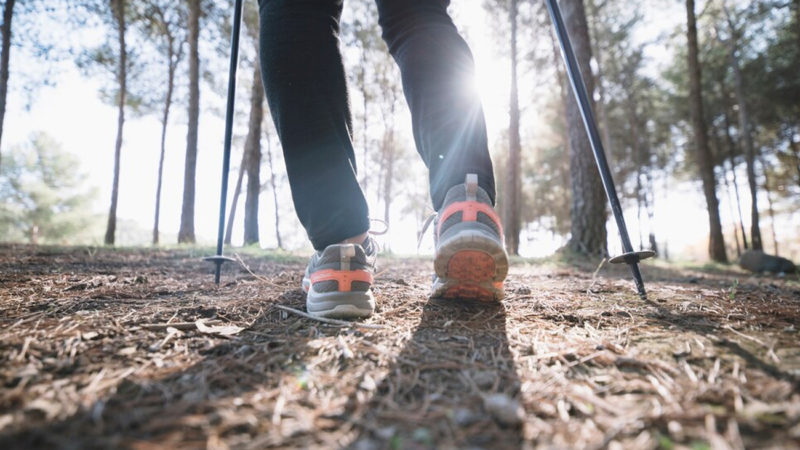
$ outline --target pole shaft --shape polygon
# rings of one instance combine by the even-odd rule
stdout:
[[[217,256],[223,255],[223,239],[225,228],[225,217],[231,149],[234,107],[236,84],[236,76],[238,64],[239,40],[242,17],[243,0],[235,0],[232,31],[231,36],[231,52],[227,98],[226,121],[225,129],[220,198],[220,206],[219,223],[217,245]],[[215,281],[218,285],[220,274],[220,268],[221,264],[216,264]]]
[[[604,188],[611,207],[616,223],[618,227],[624,253],[631,253],[633,249],[626,226],[621,206],[599,134],[590,101],[581,72],[556,0],[546,0],[547,7],[553,21],[560,45],[563,58],[567,67],[568,77],[580,109],[583,121],[593,152]]]

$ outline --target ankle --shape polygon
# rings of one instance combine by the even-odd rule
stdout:
[[[368,235],[368,232],[365,232],[361,234],[344,240],[338,243],[341,244],[363,244],[366,239]]]

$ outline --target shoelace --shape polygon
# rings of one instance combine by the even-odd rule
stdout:
[[[427,217],[422,227],[421,231],[418,232],[417,252],[420,249],[421,243],[428,228],[435,218],[437,217],[438,213],[434,212]]]
[[[389,226],[388,222],[385,221],[381,219],[369,218],[370,223],[374,222],[382,224],[384,226],[384,230],[376,231],[372,229],[372,225],[368,231],[369,234],[377,236],[386,234],[388,232]]]

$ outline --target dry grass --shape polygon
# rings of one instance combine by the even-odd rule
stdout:
[[[243,260],[256,276],[241,266],[228,266],[221,287],[211,284],[210,268],[190,251],[121,251],[1,246],[0,259],[0,448],[66,447],[191,448],[337,447],[370,448],[509,448],[532,447],[687,448],[800,447],[800,284],[793,280],[751,277],[738,271],[707,271],[645,266],[651,301],[643,302],[634,295],[624,269],[604,268],[593,280],[594,267],[514,264],[502,306],[427,301],[430,264],[414,260],[383,260],[383,272],[375,282],[380,311],[362,326],[319,323],[281,309],[277,305],[302,310],[304,299],[299,287],[303,261],[248,257]]]

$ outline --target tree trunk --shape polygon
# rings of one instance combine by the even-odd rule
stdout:
[[[185,160],[184,185],[180,227],[178,237],[178,243],[192,243],[196,242],[194,225],[195,189],[196,174],[200,93],[199,86],[199,20],[201,12],[200,0],[188,0],[189,10],[189,25],[188,30],[189,52],[189,91],[187,145]]]
[[[124,109],[126,101],[127,91],[127,51],[125,37],[126,29],[125,12],[126,0],[113,0],[112,6],[118,31],[119,63],[117,76],[118,86],[118,119],[114,158],[114,166],[111,201],[104,241],[106,245],[114,245],[115,241],[116,221],[116,215],[119,189],[120,163],[121,151],[123,140],[123,131],[125,119],[125,113]]]
[[[733,199],[731,196],[731,185],[728,179],[728,175],[723,172],[722,179],[725,180],[725,195],[728,197],[729,211],[732,218],[735,214],[733,204]],[[739,226],[738,228],[734,222],[733,227],[733,239],[736,244],[736,256],[737,258],[742,255],[742,249],[739,243]]]
[[[507,169],[505,201],[503,203],[505,230],[506,247],[509,254],[518,255],[519,251],[519,237],[521,225],[520,205],[521,183],[520,177],[521,165],[520,110],[517,77],[518,79],[518,38],[517,33],[518,23],[518,0],[511,0],[511,5],[509,13],[509,19],[511,26],[510,44],[511,48],[511,78],[509,114],[510,118],[509,127],[509,155]]]
[[[725,165],[723,163],[723,172],[722,177],[725,187],[725,194],[727,198],[729,207],[729,212],[732,218],[735,218],[734,205],[731,193],[731,186],[725,169]],[[717,131],[713,125],[710,132],[716,150],[719,155],[723,153],[722,143]],[[738,226],[734,223],[733,229],[737,259],[741,254],[741,248],[739,239]]]
[[[275,229],[277,245],[279,249],[284,249],[280,231],[280,212],[277,191],[276,172],[273,164],[272,155],[272,150],[271,141],[268,134],[266,137],[267,147],[267,157],[270,170],[270,185],[272,190],[274,207]]]
[[[793,3],[794,5],[796,34],[798,48],[800,48],[800,0],[794,0]]]
[[[555,70],[559,88],[559,95],[562,103],[561,104],[565,106],[568,100],[569,92],[569,83],[564,72],[563,63],[560,53],[559,47],[554,34],[549,32],[551,40],[553,63]],[[568,152],[562,152],[562,157],[561,162],[562,166],[560,181],[565,188],[570,185],[570,179],[569,168],[570,164]],[[566,113],[560,115],[563,130],[562,138],[565,146],[569,145],[569,126]]]
[[[152,241],[153,245],[159,244],[159,229],[160,213],[161,197],[163,174],[163,169],[165,154],[166,138],[168,122],[174,88],[174,79],[177,63],[174,59],[173,44],[174,39],[170,36],[168,40],[168,84],[162,118],[162,125],[160,147],[160,151],[157,180],[157,186],[155,208],[154,223]]]
[[[642,225],[643,196],[646,195],[641,180],[643,175],[642,170],[642,151],[639,133],[639,119],[637,111],[637,101],[633,92],[628,97],[625,105],[631,132],[631,136],[633,159],[636,169],[636,191],[637,213],[639,244],[640,249],[644,248],[643,243]]]
[[[797,142],[794,141],[794,129],[790,129],[789,140],[789,146],[792,152],[795,159],[795,167],[797,172],[797,176],[798,186],[800,186],[800,149]]]
[[[741,141],[744,147],[748,181],[751,197],[751,243],[754,250],[762,251],[763,247],[759,223],[759,214],[757,202],[757,182],[755,172],[755,164],[756,152],[754,146],[744,91],[744,85],[739,62],[737,55],[737,46],[732,37],[729,46],[729,53],[730,63],[734,76],[734,81],[735,93],[738,105],[738,116],[740,135]],[[729,18],[730,28],[732,35],[736,34],[732,24]]]
[[[6,103],[8,87],[10,58],[10,46],[12,34],[12,27],[13,9],[15,4],[15,0],[6,0],[3,11],[3,21],[0,33],[2,36],[2,47],[0,57],[0,150],[1,148],[4,119],[6,108]]]
[[[244,236],[244,245],[259,244],[258,218],[259,202],[259,197],[261,189],[260,175],[261,157],[261,126],[263,119],[263,104],[265,95],[261,78],[259,64],[254,64],[253,83],[251,93],[251,107],[249,121],[248,133],[245,144],[245,151],[248,155],[246,170],[248,175],[245,205]]]
[[[247,167],[247,152],[243,150],[241,162],[239,168],[236,185],[233,192],[233,196],[230,207],[224,239],[224,244],[230,245],[232,241],[232,232],[239,198],[241,191],[246,165]]]
[[[708,144],[707,130],[704,116],[701,89],[701,72],[698,54],[697,32],[694,9],[694,0],[686,0],[688,53],[688,62],[690,89],[690,107],[697,153],[696,157],[707,205],[710,232],[709,241],[709,256],[716,262],[728,263],[720,221],[718,200],[716,194],[716,183],[713,159]]]
[[[389,127],[385,145],[386,145],[385,173],[383,189],[384,197],[384,220],[388,226],[390,222],[390,209],[392,201],[392,192],[394,172],[394,168],[396,153],[394,138],[394,131],[392,127]]]
[[[729,96],[723,80],[721,80],[720,85],[723,98],[724,114],[723,112],[724,122],[724,129],[729,156],[730,168],[735,195],[740,230],[742,237],[743,249],[747,250],[749,246],[746,232],[744,227],[740,196],[738,185],[738,179],[736,173],[736,166],[735,162],[736,152],[736,145],[730,133],[731,126],[731,122],[729,113],[730,107],[728,100]]]
[[[360,86],[363,98],[363,137],[363,156],[361,164],[361,169],[363,173],[362,184],[363,189],[366,195],[368,184],[368,172],[367,168],[368,156],[368,118],[369,120],[368,109],[369,104],[367,86],[367,68],[368,64],[367,57],[367,52],[366,48],[362,48],[361,59],[361,78]]]
[[[654,231],[654,214],[655,206],[654,183],[652,175],[652,167],[649,167],[645,173],[649,194],[650,192],[650,197],[645,196],[645,206],[650,224],[649,241],[650,250],[656,253],[656,257],[659,257],[657,240]]]
[[[779,255],[779,248],[775,226],[775,215],[774,206],[771,193],[770,182],[766,164],[761,154],[758,155],[758,160],[762,168],[764,176],[764,189],[766,194],[768,205],[768,212],[770,216],[771,233],[773,239],[774,253],[775,257]]]
[[[574,95],[568,94],[567,98],[566,111],[568,127],[571,188],[572,194],[570,213],[571,221],[571,236],[567,245],[573,251],[594,255],[607,255],[606,204],[603,187],[596,166],[577,102]],[[580,69],[586,83],[587,91],[591,100],[594,90],[594,84],[590,66],[591,50],[583,0],[565,0],[561,2],[567,30],[571,39]]]
[[[723,176],[725,184],[727,198],[730,205],[730,213],[732,217],[734,213],[733,201],[730,192],[730,184],[727,176]],[[739,236],[738,227],[734,223],[734,237],[735,241],[736,253],[737,257],[741,256],[741,248],[739,240]]]
[[[598,39],[599,33],[597,23],[600,19],[599,14],[600,7],[594,2],[590,2],[591,15],[594,17],[589,22],[591,25],[591,32],[594,39],[593,55],[595,59],[597,70],[596,82],[597,86],[598,101],[597,106],[598,117],[603,141],[605,148],[610,149],[614,148],[610,131],[610,126],[606,102],[606,93],[603,72],[603,54]],[[606,157],[610,166],[615,167],[613,159],[613,154],[609,151]]]

